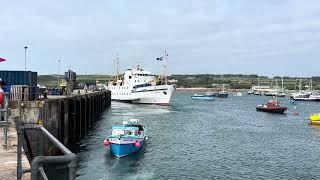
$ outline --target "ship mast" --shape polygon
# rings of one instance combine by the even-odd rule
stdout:
[[[120,59],[117,53],[116,55],[115,61],[116,63],[116,79],[117,83],[119,79],[119,67]]]
[[[164,67],[164,75],[165,81],[165,85],[167,85],[167,68],[168,54],[166,50],[165,52],[163,65]]]

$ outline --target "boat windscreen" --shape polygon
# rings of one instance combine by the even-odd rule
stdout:
[[[117,125],[119,126],[113,126],[112,128],[113,130],[117,129],[122,130],[138,130],[138,127],[137,126],[133,126],[129,125],[131,126],[121,125]]]

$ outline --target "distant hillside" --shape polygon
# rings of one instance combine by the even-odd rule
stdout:
[[[218,86],[222,84],[227,84],[229,89],[250,89],[251,86],[258,85],[258,76],[260,80],[260,85],[266,85],[270,86],[271,85],[275,86],[277,81],[278,86],[281,86],[281,77],[277,76],[273,78],[271,78],[264,76],[253,75],[231,74],[216,75],[210,74],[199,74],[195,75],[173,75],[168,78],[178,80],[177,87],[184,87],[188,88],[195,87],[205,87],[210,88],[208,87]],[[299,77],[284,77],[284,88],[293,90],[298,87],[299,81]],[[320,77],[312,77],[313,85],[314,88],[320,90]],[[302,81],[302,87],[309,85],[311,79],[304,78]]]
[[[213,87],[214,85],[218,86],[222,84],[228,84],[228,88],[235,89],[248,89],[252,86],[258,84],[258,76],[260,79],[260,85],[271,85],[271,80],[273,85],[275,85],[277,80],[278,85],[281,86],[281,77],[278,76],[273,78],[269,78],[265,76],[252,75],[232,74],[225,74],[221,75],[207,74],[183,75],[174,75],[168,76],[168,79],[173,79],[178,80],[177,85],[179,87],[183,87],[187,88],[194,87]],[[98,80],[102,83],[106,83],[111,80],[112,76],[108,75],[77,75],[77,81],[80,83],[85,83],[89,85],[94,84]],[[57,86],[57,75],[38,75],[38,84],[45,85],[48,87],[52,87]],[[284,77],[284,86],[288,89],[295,89],[299,82],[299,77]],[[314,88],[320,90],[320,77],[312,77],[313,85]],[[302,82],[303,87],[309,85],[311,79],[304,78]],[[64,76],[60,76],[61,78]]]
[[[111,76],[105,75],[77,75],[77,82],[80,83],[85,83],[89,85],[97,83],[96,82],[96,80],[98,80],[103,83],[104,83],[108,82],[111,78]],[[57,74],[53,75],[39,75],[38,78],[38,84],[47,86],[48,87],[56,87],[58,83],[58,78]],[[60,74],[60,79],[63,78],[65,78],[61,75]]]
[[[57,86],[58,80],[57,75],[39,75],[38,78],[38,84],[48,86],[48,87]]]

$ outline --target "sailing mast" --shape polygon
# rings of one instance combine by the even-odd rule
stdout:
[[[312,78],[311,76],[310,85],[310,91],[313,95],[313,89],[312,82]]]
[[[283,80],[283,75],[282,77],[282,86],[281,90],[282,92],[280,93],[284,93]]]
[[[301,88],[302,84],[301,76],[300,75],[299,86],[299,91],[300,95],[302,92]]]
[[[279,89],[277,81],[277,79],[275,79],[276,85],[276,92],[278,95],[278,89]]]
[[[259,88],[258,92],[260,92],[260,77],[258,77],[258,90]]]

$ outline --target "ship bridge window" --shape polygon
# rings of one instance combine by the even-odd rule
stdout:
[[[132,76],[129,76],[129,79],[132,79]]]

